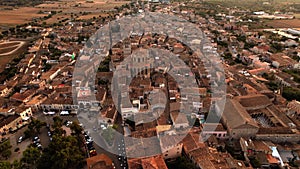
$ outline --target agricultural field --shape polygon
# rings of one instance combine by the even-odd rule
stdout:
[[[294,15],[296,19],[300,19],[300,13],[296,13],[298,14],[294,14]]]
[[[19,7],[21,8],[10,10],[0,10],[0,25],[3,26],[15,25],[19,24],[23,24],[29,22],[34,18],[37,18],[42,17],[47,15],[45,14],[39,14],[40,9],[33,7]]]
[[[300,19],[295,19],[291,20],[274,20],[266,21],[266,25],[267,25],[274,28],[300,28]]]
[[[98,12],[102,10],[108,10],[112,9],[117,6],[121,6],[122,5],[131,2],[129,1],[124,1],[104,0],[94,0],[91,2],[89,2],[81,0],[61,0],[61,1],[50,3],[41,4],[35,7],[38,8],[39,8],[43,10],[62,10],[64,14],[65,13],[78,13],[82,11],[89,12]]]
[[[26,50],[26,42],[20,41],[10,41],[8,42],[0,42],[0,72],[3,71],[7,63],[8,63],[17,56],[22,53]]]
[[[13,26],[30,22],[35,18],[42,18],[48,15],[47,11],[48,12],[53,11],[57,11],[57,14],[55,14],[48,19],[44,21],[48,24],[58,23],[62,19],[69,18],[73,15],[80,19],[90,19],[96,16],[98,16],[106,13],[106,11],[130,2],[131,1],[121,1],[107,0],[109,1],[101,0],[95,0],[91,2],[80,0],[62,0],[60,1],[54,1],[45,3],[32,7],[17,7],[19,8],[0,6],[0,26]],[[6,8],[12,8],[10,10]]]

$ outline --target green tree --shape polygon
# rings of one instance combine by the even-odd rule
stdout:
[[[77,136],[81,134],[82,134],[83,129],[82,128],[78,123],[79,122],[74,121],[70,126],[71,131]]]
[[[260,162],[254,157],[249,157],[250,161],[251,164],[253,168],[260,168],[261,166]]]
[[[12,169],[10,162],[6,161],[0,161],[0,169]]]
[[[23,156],[21,160],[22,163],[28,168],[35,168],[36,165],[38,161],[41,156],[41,154],[40,150],[39,150],[35,147],[29,146],[31,147],[29,147],[23,152]]]
[[[20,161],[16,160],[12,163],[13,169],[24,169],[25,167],[23,163]]]
[[[283,90],[282,96],[288,100],[291,101],[291,100],[295,100],[300,101],[300,89],[291,87],[284,87]]]
[[[40,169],[73,169],[77,168],[82,167],[83,162],[84,158],[84,154],[83,150],[78,147],[78,140],[73,136],[64,136],[54,135],[52,141],[49,145],[49,147],[45,149],[40,160],[37,168]]]
[[[78,146],[81,147],[84,143],[83,137],[82,134],[83,129],[82,128],[78,123],[79,122],[74,121],[70,126],[71,132],[72,130],[72,135],[74,135],[78,141]]]
[[[0,154],[2,158],[7,159],[11,156],[12,152],[11,151],[11,147],[12,147],[10,143],[10,140],[7,140],[3,142],[0,144]]]
[[[28,125],[28,129],[35,134],[36,134],[40,133],[40,129],[44,126],[46,126],[46,123],[41,121],[37,119],[33,119],[32,117],[32,120],[30,124]]]
[[[54,124],[52,126],[54,130],[53,136],[54,135],[56,135],[61,136],[66,134],[66,131],[62,129],[63,123],[63,119],[61,119],[61,118],[57,116],[53,118]]]

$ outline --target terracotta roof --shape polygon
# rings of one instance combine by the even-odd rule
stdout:
[[[247,109],[248,108],[258,107],[259,108],[264,108],[272,104],[272,103],[268,97],[264,95],[260,94],[254,94],[252,95],[240,96],[234,98],[239,101],[241,105]]]
[[[4,126],[9,124],[15,120],[19,117],[21,116],[17,115],[14,115],[6,116],[0,115],[0,128],[2,128]]]
[[[15,93],[12,97],[11,95],[10,99],[22,102],[26,99],[31,96],[35,93],[35,90],[28,90],[22,93]]]
[[[168,169],[166,164],[164,160],[161,155],[159,155],[157,156],[145,158],[133,159],[128,159],[128,165],[129,169]]]
[[[156,157],[145,158],[147,159],[142,159],[142,165],[143,169],[168,169],[164,160],[161,156],[154,156]]]
[[[1,91],[7,88],[7,86],[5,85],[0,85],[0,91]]]
[[[227,121],[225,122],[227,126],[228,127],[232,129],[246,124],[251,125],[258,128],[258,126],[257,124],[251,117],[243,107],[240,103],[235,100],[227,98],[223,114],[222,115],[223,121]]]
[[[255,150],[258,151],[272,152],[271,148],[267,145],[264,143],[266,142],[254,140],[252,141],[255,147]]]
[[[112,161],[109,157],[104,154],[102,154],[86,159],[87,163],[88,169],[113,169],[112,162]]]

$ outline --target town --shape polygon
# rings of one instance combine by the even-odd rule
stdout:
[[[234,0],[226,2],[219,0],[185,1],[178,0],[120,1],[81,1],[73,4],[65,0],[59,1],[43,1],[39,4],[29,4],[36,6],[38,13],[26,23],[8,27],[0,23],[0,160],[0,169],[57,169],[74,169],[78,168],[95,169],[187,169],[198,168],[205,169],[224,168],[228,169],[253,168],[288,168],[295,169],[300,167],[300,31],[300,3],[295,0],[289,0],[285,3],[270,0],[238,2]],[[0,10],[11,12],[9,6],[15,6],[14,1],[9,2],[3,1],[0,5]],[[30,9],[18,1],[19,10]]]

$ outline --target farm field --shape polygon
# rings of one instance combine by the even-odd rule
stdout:
[[[110,10],[114,8],[130,2],[131,1],[115,1],[95,0],[91,3],[85,1],[79,0],[63,0],[54,2],[41,4],[34,7],[22,7],[11,10],[8,10],[3,7],[0,8],[0,26],[12,26],[26,23],[31,22],[33,18],[39,18],[49,15],[45,12],[54,11],[61,11],[61,13],[58,13],[45,21],[48,24],[58,23],[62,19],[66,18],[70,18],[71,14],[77,15],[79,19],[89,19],[100,15],[105,14],[105,11]],[[84,15],[82,11],[89,13]]]
[[[0,25],[12,25],[23,24],[29,22],[34,18],[36,18],[46,16],[46,14],[39,14],[37,13],[41,10],[40,9],[33,7],[22,7],[17,9],[11,10],[0,10]]]
[[[8,42],[0,42],[0,72],[3,71],[7,63],[8,63],[14,58],[25,51],[26,47],[26,42],[22,41],[10,41]]]
[[[300,19],[300,13],[296,14],[294,14],[295,18]]]
[[[275,28],[300,28],[300,19],[294,19],[292,20],[276,20],[266,21],[266,23],[267,25],[272,27]]]

